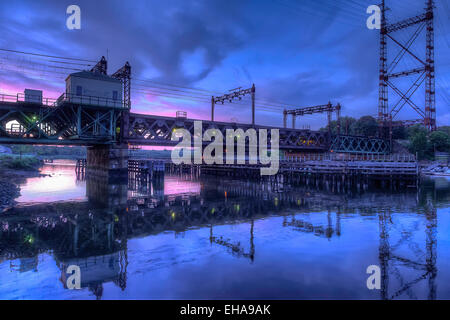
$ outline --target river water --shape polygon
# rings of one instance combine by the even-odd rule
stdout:
[[[110,185],[77,179],[72,161],[60,161],[42,168],[45,177],[30,178],[22,185],[17,207],[0,216],[0,299],[450,299],[450,178],[436,178],[423,181],[419,190],[411,188],[399,191],[372,189],[364,191],[349,190],[341,191],[276,182],[259,182],[187,176],[167,176],[163,179],[146,182],[129,181],[128,185]],[[67,289],[68,266],[79,266],[81,274],[81,290]],[[380,289],[367,289],[368,266],[380,269]]]

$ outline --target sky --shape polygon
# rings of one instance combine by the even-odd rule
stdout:
[[[113,73],[128,60],[132,68],[132,112],[172,116],[178,111],[186,111],[189,118],[210,119],[210,97],[228,93],[230,89],[256,87],[256,124],[282,126],[282,110],[324,104],[329,102],[342,104],[342,116],[377,115],[379,54],[379,31],[366,28],[367,7],[380,1],[365,0],[210,0],[56,1],[1,1],[0,3],[0,49],[13,50],[51,56],[84,59],[80,61],[21,54],[0,50],[0,93],[15,94],[27,88],[44,90],[44,97],[56,98],[65,90],[64,78],[75,69],[88,69],[104,55],[108,61],[108,73]],[[438,125],[450,125],[450,0],[436,0],[435,21],[436,100]],[[251,105],[249,96],[240,101],[216,105],[216,120],[248,123],[251,119]],[[393,22],[422,13],[425,6],[425,0],[396,1],[388,0],[387,22]],[[67,6],[77,4],[81,10],[81,30],[69,30],[66,26]],[[319,128],[326,125],[326,113],[297,119],[297,127]],[[418,56],[425,58],[425,34],[423,30],[410,49]],[[414,58],[405,56],[393,72],[418,67]],[[398,115],[398,119],[418,119],[417,114],[406,104]],[[396,86],[406,91],[418,75],[396,80]],[[425,90],[423,84],[413,96],[413,101],[423,108]],[[393,33],[398,41],[405,43],[415,29]],[[388,55],[391,60],[400,49],[391,40],[388,44]],[[398,96],[390,90],[389,101],[391,106],[397,102]]]

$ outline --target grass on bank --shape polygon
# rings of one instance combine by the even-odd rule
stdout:
[[[25,170],[36,170],[41,164],[41,160],[38,159],[33,157],[20,157],[9,155],[1,155],[0,158],[0,169],[4,169]]]

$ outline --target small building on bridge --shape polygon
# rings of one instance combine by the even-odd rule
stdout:
[[[90,105],[114,107],[123,107],[122,94],[122,84],[120,80],[100,73],[85,71],[69,74],[66,80],[66,95],[65,100],[74,103],[81,103],[86,105]]]

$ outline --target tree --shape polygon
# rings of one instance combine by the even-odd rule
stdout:
[[[407,139],[408,135],[406,128],[403,126],[398,126],[400,127],[396,127],[392,128],[392,138],[395,139],[399,139],[404,140],[402,139]]]
[[[357,120],[355,118],[346,116],[340,118],[340,133],[343,134],[347,134],[351,135],[355,133],[352,130],[354,124]],[[337,135],[338,130],[337,129],[337,124],[338,124],[336,120],[332,120],[334,121],[331,121],[330,129],[331,127],[331,132],[333,135]],[[328,131],[328,124],[327,126],[320,129],[320,131]]]
[[[407,134],[408,138],[410,138],[418,134],[418,133],[422,133],[426,135],[427,135],[428,131],[427,130],[423,125],[417,124],[412,126],[407,129]]]
[[[430,143],[432,148],[433,148],[433,151],[445,152],[449,152],[450,150],[450,139],[449,135],[445,132],[441,131],[433,131],[429,136]]]
[[[439,131],[445,132],[449,137],[450,135],[450,126],[441,126],[436,129]]]
[[[414,135],[410,136],[409,141],[410,141],[409,146],[409,148],[410,152],[416,155],[417,154],[419,160],[423,159],[428,158],[429,152],[429,145],[426,132],[421,131],[417,131]]]
[[[342,117],[341,120],[341,132],[342,134],[355,135],[354,128],[355,124],[357,121],[358,120],[352,117]]]
[[[372,136],[376,136],[379,128],[378,123],[374,117],[370,116],[363,116],[355,123],[353,127],[354,128],[354,132],[356,135],[367,136],[365,137]]]

